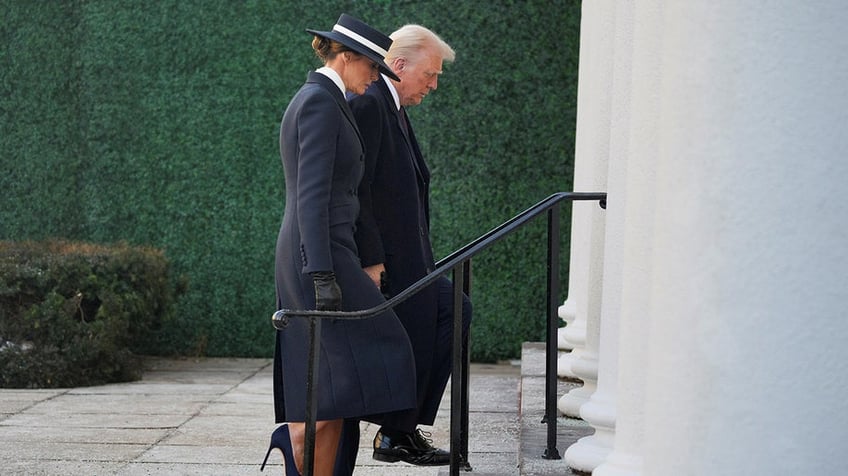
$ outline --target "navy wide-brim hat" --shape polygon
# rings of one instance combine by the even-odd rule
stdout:
[[[400,81],[396,74],[387,66],[384,60],[392,41],[389,37],[380,32],[361,21],[349,15],[342,13],[331,31],[320,31],[308,29],[306,31],[312,34],[336,41],[365,56],[374,61],[382,72],[396,81]]]

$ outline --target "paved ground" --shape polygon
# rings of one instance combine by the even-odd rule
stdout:
[[[0,475],[25,475],[257,475],[274,427],[271,394],[272,381],[271,362],[267,359],[150,359],[143,379],[139,382],[67,389],[39,390],[0,389]],[[540,459],[545,443],[545,426],[538,423],[543,413],[543,383],[538,346],[525,345],[522,368],[515,364],[471,365],[470,460],[473,470],[469,475],[571,475],[564,462]],[[369,447],[376,429],[363,422],[361,446],[356,474],[362,476],[399,475],[447,475],[447,468],[420,468],[401,463],[390,464],[373,461]],[[591,431],[583,421],[560,417],[560,454],[575,439]],[[431,433],[437,446],[449,447],[449,400],[445,398]],[[264,474],[282,474],[282,459],[279,452],[274,452]],[[561,395],[570,384],[561,383]],[[524,409],[519,414],[519,401]]]

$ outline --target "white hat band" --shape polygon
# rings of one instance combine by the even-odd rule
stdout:
[[[387,55],[387,51],[371,41],[364,37],[338,24],[334,24],[333,30],[351,38],[367,47],[375,52],[380,54],[383,58]]]

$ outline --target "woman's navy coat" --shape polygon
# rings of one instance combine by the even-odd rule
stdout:
[[[359,210],[357,191],[363,172],[363,147],[356,123],[340,89],[327,76],[313,71],[287,108],[281,124],[280,149],[285,174],[286,192],[285,210],[276,248],[276,272],[277,306],[281,309],[315,309],[315,299],[311,271],[334,271],[341,290],[343,310],[358,310],[373,307],[385,299],[362,269],[354,239],[355,223]],[[355,417],[369,419],[378,414],[414,407],[416,403],[414,360],[407,334],[394,313],[390,311],[368,320],[323,320],[322,325],[318,388],[318,420]],[[307,352],[309,343],[307,318],[293,318],[285,329],[277,332],[274,379],[276,422],[305,420]]]

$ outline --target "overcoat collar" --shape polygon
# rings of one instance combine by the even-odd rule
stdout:
[[[429,181],[429,170],[425,164],[413,131],[410,125],[405,128],[401,124],[400,112],[397,107],[386,80],[381,75],[368,89],[376,87],[385,105],[392,113],[390,116],[394,119],[395,125],[401,132],[406,141],[408,146],[412,152],[413,164],[418,176],[419,180],[425,183]]]
[[[408,130],[401,125],[400,112],[387,82],[381,75],[375,83],[387,107],[393,114],[389,115],[395,120],[395,126],[400,129],[403,135],[410,144],[412,143],[409,136]]]
[[[344,115],[353,127],[364,149],[364,141],[353,114],[344,96],[336,84],[328,77],[320,73],[314,71],[310,71],[307,79],[307,83],[315,83],[328,90],[342,111]]]

